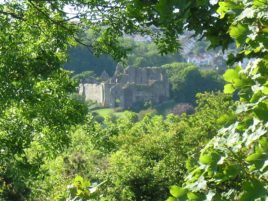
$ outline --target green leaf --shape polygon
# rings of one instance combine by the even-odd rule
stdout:
[[[255,103],[256,102],[262,97],[263,97],[263,95],[261,91],[257,91],[257,92],[253,94],[252,98],[250,100],[251,103]]]
[[[261,146],[265,152],[268,152],[268,139],[264,137],[260,139],[259,142]]]
[[[187,192],[187,197],[189,201],[201,201],[205,200],[205,196],[201,194],[197,193],[189,192],[188,194]]]
[[[262,92],[266,95],[268,95],[268,87],[264,87],[262,90]]]
[[[236,5],[232,2],[225,1],[227,2],[219,2],[219,8],[217,9],[217,13],[219,14],[221,19],[225,17],[225,16],[229,11],[233,9],[233,6]]]
[[[167,197],[169,198],[165,201],[177,201],[177,199],[173,197],[169,196],[171,197]]]
[[[186,190],[182,188],[175,185],[174,185],[172,186],[171,186],[170,190],[170,194],[173,196],[177,198],[183,197],[187,193]]]
[[[248,162],[257,161],[262,157],[262,153],[255,153],[250,155],[246,158],[247,163]]]
[[[253,0],[253,6],[256,8],[264,8],[268,6],[268,1],[266,0]]]
[[[229,94],[231,94],[236,90],[232,84],[226,84],[224,87],[224,93]]]
[[[226,177],[228,177],[228,179],[236,177],[239,173],[241,168],[239,165],[238,165],[232,164],[234,165],[227,165],[229,166],[225,167],[224,172],[223,172]]]
[[[190,192],[187,194],[188,199],[192,201],[194,200],[198,200],[199,198],[197,194]]]
[[[244,53],[246,55],[248,55],[252,53],[252,50],[245,50]]]
[[[74,184],[78,187],[85,188],[90,186],[91,185],[89,181],[84,180],[83,177],[82,177],[78,175],[79,176],[76,176],[74,180]]]
[[[249,155],[246,159],[246,161],[254,165],[253,168],[253,170],[258,169],[264,169],[266,165],[268,158],[268,154],[267,149],[268,151],[268,146],[267,142],[265,138],[261,138],[263,139],[259,141],[261,142],[262,140],[262,144],[258,146],[253,154]]]
[[[223,115],[217,119],[217,123],[221,125],[224,125],[233,123],[236,119],[236,117],[234,113],[233,112],[229,112],[229,113]]]
[[[258,199],[259,200],[266,200],[260,198],[267,198],[267,194],[268,194],[267,190],[264,188],[263,184],[259,181],[254,179],[254,180],[247,181],[243,183],[243,189],[244,191],[240,199],[240,201],[253,201]]]
[[[249,32],[248,29],[247,25],[246,25],[239,23],[236,25],[234,25],[230,26],[229,31],[230,36],[234,39],[236,40],[237,47],[240,47],[241,44],[245,42],[246,39]]]
[[[232,69],[228,69],[224,74],[223,77],[225,81],[233,83],[231,82],[234,82],[235,80],[239,80],[240,78],[239,73],[242,68],[239,66],[236,67]]]
[[[266,27],[267,28],[263,28],[262,31],[264,33],[268,33],[268,28]]]
[[[199,159],[200,162],[204,164],[216,164],[218,161],[220,157],[220,155],[218,153],[214,152],[209,152],[207,153],[202,153]]]
[[[266,104],[264,103],[260,103],[257,105],[258,106],[254,108],[254,112],[257,117],[261,120],[268,121],[268,109]]]

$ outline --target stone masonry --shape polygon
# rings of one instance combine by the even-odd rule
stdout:
[[[101,104],[101,105],[105,107],[120,107],[124,109],[131,108],[134,104],[141,103],[150,102],[154,104],[159,103],[168,99],[170,95],[169,92],[169,84],[165,70],[161,68],[156,67],[138,68],[129,67],[125,69],[122,66],[118,65],[115,72],[113,76],[111,77],[104,71],[100,77],[100,80],[90,80],[86,79],[82,80],[79,86],[79,94],[84,96],[86,101],[87,100],[93,101]]]

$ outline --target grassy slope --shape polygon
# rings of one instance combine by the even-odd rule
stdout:
[[[124,113],[124,111],[120,112],[116,112],[113,108],[100,108],[98,109],[93,109],[92,112],[94,112],[101,116],[105,117],[108,116],[113,115],[119,117],[123,115]]]
[[[155,106],[156,107],[152,107],[154,108],[145,109],[138,112],[145,112],[155,110],[157,114],[162,115],[166,115],[171,112],[169,111],[177,104],[172,100],[170,100]],[[115,110],[114,108],[106,108],[94,107],[94,106],[90,108],[91,112],[96,113],[99,115],[103,117],[107,117],[108,116],[113,115],[117,117],[119,117],[123,115],[126,110],[120,111],[120,112]]]

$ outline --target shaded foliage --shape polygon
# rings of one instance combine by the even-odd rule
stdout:
[[[195,103],[195,95],[199,92],[223,90],[223,81],[220,75],[216,72],[212,70],[201,70],[197,68],[194,64],[184,63],[172,63],[161,66],[166,69],[169,79],[171,87],[171,97],[175,99],[178,102],[182,102]]]
[[[268,5],[266,1],[244,1],[239,2],[231,0],[219,2],[218,14],[224,19],[228,19],[230,23],[229,32],[230,36],[235,40],[236,46],[241,48],[239,53],[241,57],[252,56],[257,57],[249,63],[245,69],[238,66],[229,70],[224,74],[224,78],[227,82],[224,88],[224,92],[231,94],[238,92],[240,100],[234,115],[227,115],[222,119],[225,123],[223,128],[219,130],[217,134],[206,146],[202,151],[197,165],[189,169],[189,173],[182,188],[174,186],[171,192],[173,196],[168,199],[170,200],[239,200],[243,201],[250,200],[266,200],[268,195],[267,158],[268,143],[267,139],[267,79],[268,67],[267,55],[268,45],[266,26],[268,21],[266,17]]]
[[[67,62],[64,66],[65,69],[73,71],[75,74],[79,74],[85,71],[91,71],[95,73],[96,75],[100,76],[103,71],[106,71],[109,75],[113,75],[116,65],[116,61],[113,60],[110,56],[106,55],[99,56],[99,57],[95,55],[86,48],[86,47],[82,46],[79,46],[75,47],[69,48],[68,52],[69,58]]]
[[[83,121],[87,109],[81,104],[70,97],[70,95],[75,89],[75,84],[70,78],[70,73],[61,68],[66,60],[66,53],[67,46],[73,44],[70,36],[76,31],[66,23],[62,24],[68,31],[48,20],[41,12],[51,12],[44,3],[8,1],[0,4],[0,21],[1,25],[0,38],[1,53],[0,60],[0,81],[1,85],[0,94],[0,185],[0,199],[7,200],[26,200],[32,190],[31,187],[32,182],[40,175],[40,167],[47,158],[53,157],[67,146],[69,142],[69,133],[72,126]],[[54,19],[62,20],[63,16],[58,12]]]
[[[61,192],[76,174],[78,174],[98,184],[104,182],[98,189],[98,200],[163,200],[168,194],[168,186],[175,183],[181,184],[186,168],[185,164],[188,157],[193,153],[197,154],[190,160],[197,161],[199,151],[213,135],[221,125],[214,122],[226,111],[231,111],[232,101],[230,96],[219,93],[213,94],[206,93],[198,95],[198,106],[194,115],[182,115],[181,117],[170,115],[165,119],[160,116],[148,114],[139,122],[136,114],[127,112],[122,116],[116,119],[112,118],[106,118],[103,123],[98,123],[90,116],[87,124],[73,134],[71,147],[54,161],[48,162],[47,166],[50,176],[44,181],[39,181],[37,184],[42,187],[47,194],[39,195],[34,196],[42,196],[42,200],[51,199],[59,192]],[[51,168],[48,164],[54,164]],[[204,117],[207,121],[203,122]],[[52,170],[59,170],[55,172]]]

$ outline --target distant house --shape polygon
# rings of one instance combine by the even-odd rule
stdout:
[[[204,66],[210,66],[214,65],[214,55],[209,54],[205,54],[193,55],[190,54],[188,58],[187,57],[187,62],[190,63],[196,64],[196,65],[201,67]]]

